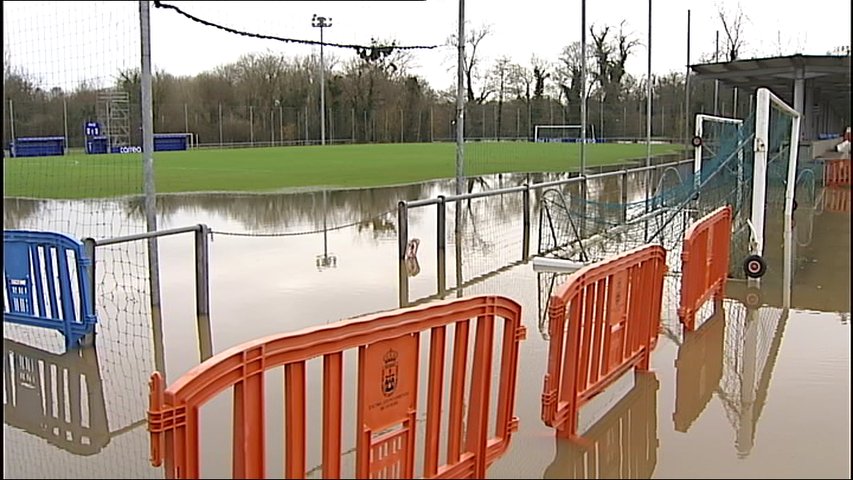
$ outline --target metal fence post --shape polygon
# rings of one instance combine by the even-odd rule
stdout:
[[[397,218],[398,238],[398,269],[399,291],[399,306],[404,307],[408,305],[409,294],[408,289],[408,276],[405,264],[405,256],[408,240],[408,230],[407,205],[405,201],[400,201],[398,204]]]
[[[439,295],[443,295],[446,290],[446,205],[444,195],[438,196],[437,211],[437,227],[436,231],[437,239],[437,286]]]
[[[623,169],[621,177],[621,196],[620,201],[622,205],[621,216],[621,221],[624,223],[627,219],[627,209],[628,187],[628,171]]]
[[[211,334],[210,321],[209,278],[209,249],[208,238],[209,228],[203,224],[199,224],[197,229],[194,233],[195,241],[195,273],[197,321],[200,361],[202,362],[211,357],[213,353]]]
[[[85,300],[89,302],[91,312],[96,312],[96,305],[95,301],[96,295],[95,291],[96,285],[96,275],[95,271],[96,265],[96,239],[89,237],[83,240],[84,250],[90,261],[91,262],[89,270],[89,277],[90,289],[89,287],[90,298]]]
[[[525,183],[523,193],[522,191],[523,199],[523,227],[522,260],[526,260],[529,256],[530,240],[530,189],[529,184]]]

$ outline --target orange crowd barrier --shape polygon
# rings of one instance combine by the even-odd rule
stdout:
[[[829,159],[825,160],[825,169],[824,173],[826,186],[851,186],[851,159],[837,158],[839,159]]]
[[[655,346],[660,326],[663,280],[666,269],[666,251],[660,245],[649,245],[632,250],[607,261],[587,266],[573,273],[550,298],[549,308],[550,336],[547,372],[545,376],[541,406],[541,416],[545,424],[555,428],[559,437],[575,437],[580,408],[631,369],[648,370],[650,354]]]
[[[306,360],[323,357],[322,416],[321,453],[323,478],[341,478],[343,352],[358,349],[356,407],[355,478],[413,478],[418,424],[424,429],[423,478],[485,478],[487,467],[504,453],[519,422],[514,413],[519,344],[526,334],[518,302],[499,296],[480,296],[433,303],[257,339],[224,351],[180,377],[166,389],[160,372],[152,373],[148,424],[151,440],[151,463],[157,467],[165,461],[166,478],[199,478],[199,408],[221,392],[233,389],[233,478],[265,478],[265,371],[284,366],[284,478],[306,478],[306,435]],[[417,418],[421,333],[430,332],[425,417]],[[452,362],[445,368],[446,336],[452,334]],[[493,350],[500,350],[500,372],[493,372]],[[440,463],[439,439],[446,439],[445,463]],[[497,382],[497,399],[491,398],[493,375]],[[502,339],[493,338],[497,327],[502,327]],[[444,389],[447,376],[450,382],[446,402]],[[469,343],[473,332],[473,350]]]
[[[851,213],[851,190],[847,188],[835,187],[826,187],[823,192],[823,207],[825,211],[841,213]]]
[[[716,210],[693,223],[685,234],[682,249],[682,268],[680,302],[678,316],[686,331],[695,331],[695,317],[700,307],[713,295],[715,299],[722,299],[728,274],[730,243],[731,239],[732,207],[728,205]]]

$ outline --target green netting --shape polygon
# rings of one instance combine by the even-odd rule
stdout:
[[[754,144],[756,119],[752,113],[741,124],[704,117],[698,176],[694,172],[693,162],[685,162],[677,167],[660,168],[623,178],[616,195],[603,194],[593,180],[588,180],[585,189],[558,187],[545,192],[541,199],[539,254],[556,256],[584,262],[598,261],[607,256],[650,242],[660,243],[673,254],[679,254],[684,231],[691,222],[722,206],[731,205],[734,211],[730,275],[739,277],[741,260],[757,249],[751,225],[753,191],[757,183],[754,177]],[[765,234],[765,243],[781,241],[785,193],[787,187],[793,116],[771,105],[768,124],[767,159],[764,206],[766,231],[773,231],[772,235]],[[814,175],[796,172],[808,197],[808,184],[814,189]],[[671,267],[677,267],[677,258],[669,262]]]

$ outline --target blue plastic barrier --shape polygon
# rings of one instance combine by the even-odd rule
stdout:
[[[16,157],[51,156],[61,156],[65,154],[65,137],[22,137],[14,140],[10,146],[11,156]]]
[[[154,151],[180,151],[188,149],[188,136],[185,134],[170,134],[165,133],[161,134],[154,134]]]
[[[92,261],[85,252],[81,242],[61,233],[18,230],[4,230],[4,268],[5,286],[4,321],[57,330],[64,335],[67,349],[79,344],[88,334],[93,334],[96,321],[91,294],[92,290],[90,275]]]

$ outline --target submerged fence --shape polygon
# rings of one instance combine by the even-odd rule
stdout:
[[[542,253],[542,227],[531,222],[531,218],[539,218],[546,192],[555,188],[572,190],[590,197],[594,195],[613,196],[623,209],[615,214],[624,219],[631,214],[623,210],[630,207],[624,200],[632,189],[636,195],[649,184],[660,183],[669,169],[691,165],[690,159],[627,169],[619,169],[559,180],[528,183],[529,177],[520,185],[458,195],[454,195],[397,203],[397,232],[399,303],[400,307],[431,298],[441,298],[449,292],[528,260],[533,254]],[[412,259],[410,240],[418,238],[424,252],[423,245],[435,246],[435,252],[420,253],[420,259],[435,257],[435,288],[430,296],[410,299],[410,283]],[[435,207],[435,226],[415,233],[410,226],[415,215],[427,215],[429,207]],[[597,227],[596,216],[610,213],[590,210],[581,227],[583,234],[592,234]],[[564,246],[569,237],[554,239],[550,248]],[[606,183],[613,180],[619,193],[610,191],[614,186]],[[455,274],[455,284],[448,281],[448,276]],[[530,241],[539,241],[540,245],[532,247]],[[630,185],[630,179],[637,180],[638,185]],[[532,238],[538,227],[540,236]],[[538,252],[531,253],[531,248],[538,248]]]

